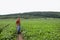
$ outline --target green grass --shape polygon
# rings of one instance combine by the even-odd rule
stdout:
[[[60,40],[60,19],[57,18],[54,19],[54,18],[47,18],[48,19],[40,18],[40,19],[21,19],[21,30],[24,37],[24,40]],[[7,40],[8,39],[8,40],[10,39],[10,40],[16,40],[16,36],[18,35],[16,34],[16,24],[15,24],[16,19],[8,19],[8,20],[5,19],[5,20],[0,20],[0,24],[1,26],[0,26],[0,29],[2,29],[2,32],[0,33],[0,40],[2,39],[2,40]],[[10,24],[6,28],[3,28],[6,24]],[[2,28],[1,28],[2,27]]]

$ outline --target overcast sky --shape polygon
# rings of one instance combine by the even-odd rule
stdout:
[[[36,11],[60,11],[60,0],[0,0],[0,15],[6,14],[17,13],[27,12]]]

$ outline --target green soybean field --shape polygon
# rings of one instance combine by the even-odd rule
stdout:
[[[60,40],[60,19],[58,18],[46,18],[48,19],[42,18],[38,18],[36,19],[21,19],[21,27],[20,25],[21,29],[21,30],[24,40]],[[17,36],[16,25],[16,19],[0,19],[0,40],[16,40]]]

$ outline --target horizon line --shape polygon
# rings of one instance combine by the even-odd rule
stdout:
[[[12,13],[4,14],[0,14],[1,15],[6,15],[15,14],[20,13],[20,14],[24,13],[35,12],[60,12],[60,11],[29,11],[25,12],[20,12]]]

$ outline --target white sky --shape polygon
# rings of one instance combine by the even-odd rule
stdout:
[[[38,11],[59,11],[60,13],[60,0],[0,0],[0,15],[7,14],[8,14],[12,13],[10,14],[15,13],[20,13],[25,12]]]

